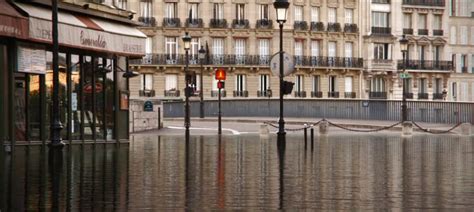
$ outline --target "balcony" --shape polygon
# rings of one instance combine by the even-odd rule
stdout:
[[[259,29],[273,29],[273,24],[272,20],[262,19],[261,20],[257,20],[256,24],[256,28]]]
[[[234,19],[232,23],[232,28],[237,29],[248,29],[249,27],[249,21],[246,19],[238,19],[240,20]]]
[[[218,97],[219,91],[217,90],[211,90],[211,97]],[[226,97],[226,92],[225,90],[221,90],[221,97]]]
[[[209,25],[210,28],[227,28],[227,20],[223,19],[211,19]]]
[[[418,35],[428,35],[428,29],[418,29]]]
[[[233,91],[233,96],[236,97],[248,97],[248,91],[244,90],[242,91]]]
[[[387,92],[369,92],[369,99],[387,99]]]
[[[444,35],[444,31],[442,30],[436,29],[434,30],[433,31],[433,36],[443,36]]]
[[[403,30],[403,34],[408,35],[413,35],[413,29],[411,28],[404,28]]]
[[[406,99],[413,99],[413,95],[414,97],[413,93],[404,93]]]
[[[444,94],[442,93],[433,93],[433,100],[443,100],[444,98]]]
[[[321,91],[315,91],[317,92],[313,91],[311,93],[311,97],[316,98],[322,98],[323,94]]]
[[[325,31],[324,23],[322,22],[311,22],[311,31],[316,32],[321,32]]]
[[[329,32],[341,32],[341,27],[339,23],[328,23],[327,30]]]
[[[295,91],[294,93],[294,97],[301,98],[306,98],[306,91]]]
[[[428,93],[418,93],[418,99],[420,99],[427,100],[428,98]]]
[[[138,21],[142,23],[147,27],[155,27],[156,25],[156,19],[153,17],[140,17],[139,16]]]
[[[445,0],[403,0],[403,4],[406,5],[412,5],[429,6],[444,7],[445,5]]]
[[[390,4],[390,0],[372,0],[372,3],[386,4]]]
[[[358,33],[358,28],[357,24],[345,24],[344,27],[344,32],[347,33]]]
[[[361,58],[328,57],[323,57],[295,56],[295,61],[299,67],[330,67],[353,68],[363,68],[363,59]],[[210,61],[203,61],[203,65],[233,65],[256,66],[263,66],[268,67],[270,64],[270,55],[210,55]],[[186,61],[183,54],[178,55],[162,54],[148,54],[142,59],[130,59],[130,65],[161,65],[180,66],[184,66]],[[190,55],[190,65],[199,65],[199,61],[197,55]]]
[[[356,98],[356,93],[354,92],[345,92],[344,95],[345,98]]]
[[[439,61],[419,60],[407,60],[406,63],[406,69],[409,70],[428,70],[447,71],[451,71],[452,69],[452,62],[450,61]],[[403,60],[399,60],[398,63],[398,69],[403,69]]]
[[[294,30],[296,30],[303,31],[308,30],[308,26],[306,21],[295,21],[294,24]]]
[[[187,18],[186,21],[185,26],[188,28],[202,28],[203,26],[203,20],[201,18],[197,19],[191,19]]]
[[[155,91],[153,90],[139,90],[139,96],[142,97],[154,97],[155,95]]]
[[[372,27],[372,34],[377,35],[391,35],[391,28],[389,27]]]
[[[461,72],[464,73],[468,73],[468,67],[461,67]]]
[[[264,91],[257,91],[257,97],[272,97],[272,92],[271,90],[268,90]]]
[[[164,18],[163,21],[163,27],[177,28],[181,27],[181,23],[179,18]]]
[[[165,90],[164,92],[164,96],[167,97],[179,97],[180,95],[180,91],[178,90]]]
[[[328,92],[328,98],[339,98],[339,92]]]

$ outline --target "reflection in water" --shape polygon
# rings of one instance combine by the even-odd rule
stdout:
[[[150,135],[140,135],[134,137],[129,146],[100,145],[74,145],[57,152],[38,146],[18,146],[14,154],[0,157],[0,211],[34,211],[119,210],[158,209],[164,210],[177,209],[245,209],[253,210],[270,209],[310,209],[344,210],[355,208],[366,210],[409,209],[460,209],[474,208],[474,158],[473,139],[451,136],[416,136],[412,138],[401,138],[394,136],[371,135],[367,136],[339,136],[317,137],[314,142],[314,149],[304,147],[304,138],[287,136],[286,151],[278,151],[276,138],[260,140],[255,136],[191,137],[188,146],[182,137],[161,137]]]

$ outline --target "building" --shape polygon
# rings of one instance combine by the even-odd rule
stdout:
[[[465,0],[461,1],[451,0],[449,6],[449,41],[451,49],[452,60],[454,65],[454,70],[448,84],[448,100],[453,101],[474,101],[474,1]]]
[[[190,51],[190,70],[198,73],[196,93],[199,93],[200,82],[199,75],[201,71],[197,52],[201,47],[208,48],[208,58],[204,60],[203,85],[203,95],[207,98],[217,96],[217,84],[213,76],[214,70],[219,67],[227,68],[227,79],[224,93],[227,98],[278,98],[279,78],[271,74],[269,63],[272,55],[279,51],[279,36],[278,25],[275,21],[275,10],[271,0],[201,1],[134,0],[128,2],[129,9],[139,12],[139,16],[135,18],[148,26],[139,28],[148,36],[147,56],[141,60],[131,61],[131,66],[142,74],[140,78],[132,79],[130,83],[132,93],[131,97],[154,97],[166,99],[182,98],[185,85],[184,75],[185,59],[181,38],[187,30],[193,39]],[[284,79],[295,83],[291,98],[329,98],[342,99],[361,98],[363,77],[364,73],[358,24],[360,19],[359,0],[340,0],[336,1],[316,0],[306,1],[305,0],[292,1],[288,13],[288,19],[284,26],[284,50],[295,57],[296,71]]]
[[[39,0],[13,2],[1,0],[0,23],[0,79],[1,83],[0,102],[0,142],[33,141],[48,141],[50,135],[49,131],[50,121],[53,113],[60,113],[61,121],[63,125],[62,138],[66,140],[98,141],[117,141],[128,138],[128,75],[128,58],[141,58],[144,54],[146,36],[134,27],[139,24],[129,19],[133,14],[129,11],[115,9],[107,3],[96,3],[89,1],[62,1],[58,3],[59,11],[59,51],[60,111],[52,111],[52,18],[51,2]]]

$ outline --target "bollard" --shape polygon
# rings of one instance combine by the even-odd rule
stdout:
[[[310,133],[311,139],[311,151],[313,151],[314,147],[314,127],[311,127]]]
[[[472,134],[472,125],[469,123],[462,123],[461,126],[461,135],[467,136],[471,136]]]
[[[322,120],[319,125],[319,131],[320,135],[327,135],[328,133],[329,128],[329,124],[326,120]]]
[[[406,121],[402,123],[402,136],[412,136],[413,132],[413,125],[411,121]]]
[[[268,125],[266,124],[261,124],[260,127],[259,133],[261,138],[268,138],[269,136],[269,132]]]
[[[305,123],[304,134],[304,148],[306,151],[307,147],[307,130],[306,125]]]

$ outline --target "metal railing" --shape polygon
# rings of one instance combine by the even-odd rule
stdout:
[[[308,30],[308,25],[306,21],[295,21],[294,24],[294,30],[298,30],[303,31]]]
[[[272,20],[262,19],[261,20],[257,20],[256,23],[256,28],[259,29],[273,29],[273,24]]]
[[[344,27],[344,32],[349,33],[358,33],[358,29],[359,31],[357,24],[345,24]]]
[[[229,27],[227,25],[227,20],[225,19],[211,19],[209,25],[210,28],[225,28]]]
[[[444,98],[444,94],[442,93],[433,93],[433,100],[443,100]]]
[[[418,99],[428,99],[429,94],[427,93],[418,93]]]
[[[404,94],[407,100],[408,99],[413,99],[413,95],[414,97],[413,93],[407,93],[409,92],[405,93]]]
[[[403,30],[403,34],[408,35],[413,35],[413,29],[411,28],[404,28]]]
[[[174,28],[181,27],[181,23],[179,18],[163,18],[163,27],[172,27]]]
[[[391,28],[389,27],[373,27],[371,28],[372,30],[372,34],[383,35],[391,35]]]
[[[272,91],[270,90],[267,90],[263,91],[257,91],[257,97],[272,97]]]
[[[401,109],[402,101],[378,100],[338,99],[285,99],[285,105],[292,105],[285,108],[285,117],[304,118],[308,120],[326,118],[362,120],[380,120],[397,122],[401,120]],[[456,124],[462,122],[474,123],[474,103],[467,103],[436,101],[415,101],[407,100],[408,114],[408,120],[419,122]],[[250,98],[245,100],[239,99],[226,99],[222,100],[222,114],[228,117],[278,117],[279,111],[278,99],[270,98]],[[183,102],[164,102],[163,104],[165,117],[184,117]],[[218,100],[206,100],[205,117],[215,117],[218,105]],[[199,117],[199,101],[191,101],[191,115],[195,117]]]
[[[356,98],[356,93],[354,92],[344,92],[344,97],[347,98]]]
[[[155,95],[155,90],[139,90],[139,96],[142,97],[154,97]]]
[[[156,19],[153,17],[140,17],[139,16],[138,21],[142,23],[146,26],[148,27],[152,27],[156,26]]]
[[[321,32],[325,31],[325,27],[323,22],[311,22],[311,31],[316,32]]]
[[[330,32],[341,32],[341,27],[339,23],[328,23],[327,26],[327,31]]]
[[[372,3],[389,4],[390,2],[390,0],[372,0]]]
[[[369,92],[369,98],[372,99],[387,99],[387,92]]]
[[[428,35],[428,29],[418,29],[418,35]]]
[[[405,65],[406,65],[405,69],[412,70],[429,70],[448,71],[452,71],[453,66],[452,65],[452,61],[441,61],[421,60],[407,60]],[[398,69],[402,69],[404,64],[403,65],[403,60],[398,60]]]
[[[218,97],[219,92],[217,91],[219,90],[211,90],[211,97]],[[226,90],[221,90],[221,97],[226,97]]]
[[[232,22],[232,28],[237,29],[248,29],[249,27],[249,21],[246,19],[234,19]]]
[[[294,93],[294,97],[305,98],[306,98],[306,91],[295,91]]]
[[[328,98],[339,98],[339,92],[328,92]]]
[[[323,93],[320,91],[312,91],[311,93],[311,97],[316,98],[322,98],[323,97]]]
[[[433,32],[433,36],[443,36],[444,35],[444,31],[439,29],[434,29]]]
[[[406,5],[414,5],[431,6],[444,7],[445,5],[445,0],[403,0],[403,4]]]
[[[186,21],[185,26],[189,28],[202,28],[203,26],[203,20],[201,18],[197,19],[191,19],[187,18]]]
[[[468,67],[461,67],[461,72],[464,73],[468,73]]]
[[[180,91],[178,90],[165,90],[164,92],[164,96],[167,97],[179,97],[180,95]]]
[[[233,96],[236,97],[248,97],[248,92],[247,90],[243,90],[239,91],[235,90],[234,92],[233,90]]]
[[[304,67],[331,67],[354,68],[363,68],[363,58],[328,57],[295,56],[295,62],[297,66]],[[210,55],[209,61],[204,61],[202,65],[236,65],[259,66],[270,66],[271,55]],[[144,64],[149,65],[177,65],[181,66],[186,64],[185,55],[154,54],[148,54],[141,59],[136,59],[130,60],[130,65],[140,65]],[[199,64],[198,55],[190,55],[190,65],[195,65]]]

